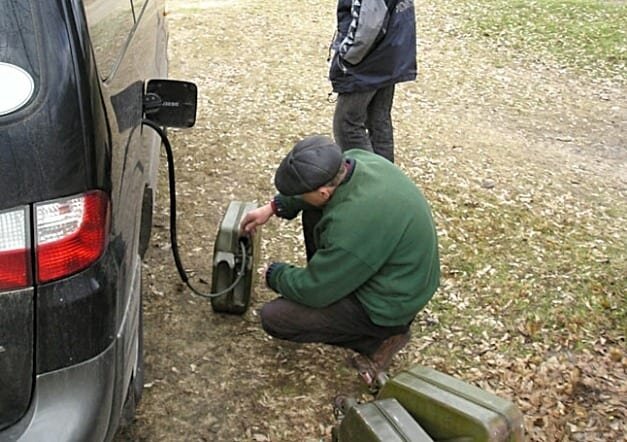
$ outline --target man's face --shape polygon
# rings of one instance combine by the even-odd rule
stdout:
[[[301,195],[301,198],[308,204],[317,207],[322,207],[327,203],[331,196],[333,192],[333,187],[323,186],[315,190]]]

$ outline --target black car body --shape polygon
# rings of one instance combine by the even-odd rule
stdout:
[[[111,440],[124,413],[131,413],[142,389],[141,259],[149,237],[160,140],[142,124],[142,103],[147,79],[167,77],[167,32],[163,0],[0,0],[0,440],[55,440]]]

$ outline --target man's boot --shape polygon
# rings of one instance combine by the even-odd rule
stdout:
[[[386,339],[372,355],[371,358],[372,362],[376,365],[378,371],[387,371],[391,364],[394,355],[399,351],[409,342],[411,335],[409,329],[406,333],[392,336]]]

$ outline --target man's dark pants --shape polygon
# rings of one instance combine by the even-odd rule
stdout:
[[[351,349],[360,353],[371,356],[385,339],[391,336],[406,333],[409,329],[409,325],[392,327],[383,327],[373,323],[362,305],[355,295],[352,294],[324,308],[311,308],[284,298],[280,297],[264,305],[261,312],[261,322],[265,331],[276,338],[305,343],[324,343]],[[320,210],[307,210],[302,212],[303,229],[308,262],[312,258],[316,250],[312,231],[322,215]]]
[[[344,150],[359,148],[374,152],[394,163],[394,150],[393,129],[391,115],[395,86],[391,85],[380,89],[370,91],[349,93],[340,93],[337,99],[333,123],[334,141]]]
[[[324,343],[351,349],[360,353],[370,356],[377,350],[382,342],[388,337],[404,333],[408,330],[410,326],[382,327],[374,324],[369,318],[363,307],[355,295],[350,295],[324,308],[311,308],[284,298],[280,297],[264,305],[261,312],[261,322],[265,331],[273,337],[301,343]]]

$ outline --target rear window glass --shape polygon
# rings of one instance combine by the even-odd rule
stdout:
[[[0,62],[17,66],[30,74],[34,81],[36,89],[40,81],[40,70],[37,46],[37,31],[34,18],[34,0],[0,0]]]

